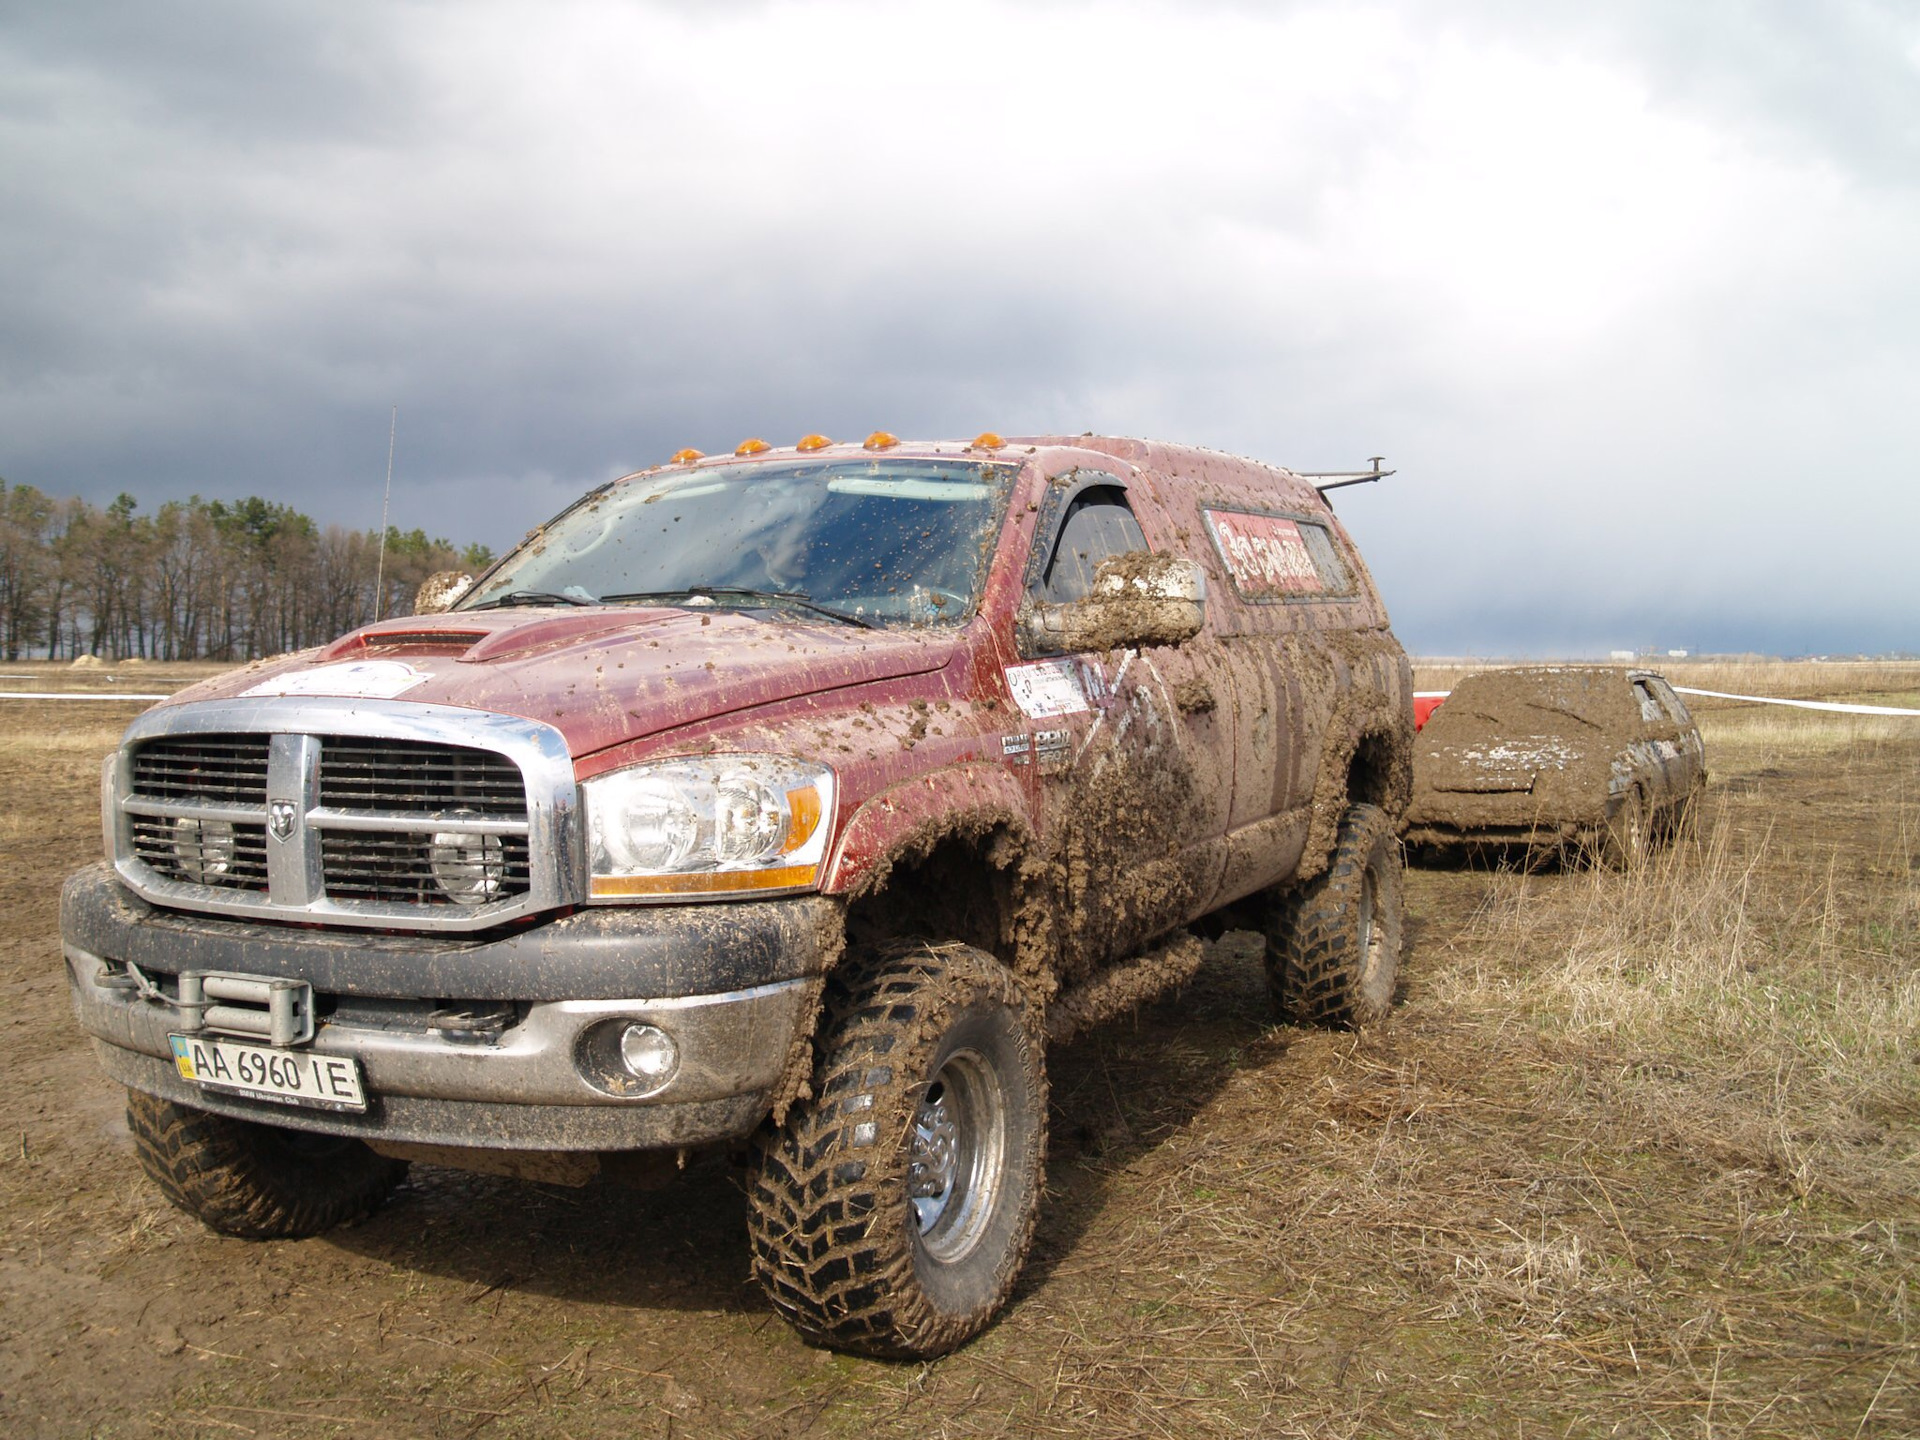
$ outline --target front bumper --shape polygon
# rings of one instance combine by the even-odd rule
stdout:
[[[687,1146],[744,1136],[765,1116],[812,1020],[824,973],[838,951],[839,906],[819,897],[695,907],[594,909],[496,938],[373,935],[235,921],[149,907],[98,865],[72,878],[62,896],[62,933],[73,1005],[109,1073],[125,1085],[207,1110],[283,1126],[402,1143],[525,1150],[624,1150]],[[168,1036],[184,1028],[179,1009],[105,981],[130,963],[162,985],[185,969],[307,980],[320,1015],[311,1051],[354,1058],[362,1068],[369,1104],[364,1114],[321,1111],[203,1090],[174,1070]],[[665,1029],[679,1048],[679,1065],[667,1085],[642,1099],[613,1094],[591,1079],[590,1037],[602,1027],[629,1021]],[[430,1026],[433,1013],[463,1007],[506,1015],[497,1033],[477,1035]]]

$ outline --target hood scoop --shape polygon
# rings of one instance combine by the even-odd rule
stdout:
[[[458,630],[436,627],[419,627],[356,633],[342,638],[322,652],[321,659],[329,661],[367,655],[423,655],[462,656],[490,633],[484,630]]]

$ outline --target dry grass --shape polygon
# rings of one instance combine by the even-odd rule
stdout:
[[[1248,1027],[1259,1000],[1251,950],[1224,944],[1185,1001],[1089,1038],[1058,1057],[1057,1216],[1071,1240],[1007,1323],[971,1351],[911,1376],[850,1365],[873,1404],[839,1403],[821,1419],[829,1433],[1076,1434],[1869,1436],[1920,1433],[1920,1338],[1910,1330],[1910,1294],[1920,1281],[1920,919],[1913,869],[1920,824],[1920,739],[1898,724],[1736,712],[1705,720],[1717,785],[1696,832],[1637,874],[1417,871],[1409,994],[1391,1025],[1361,1037]]]
[[[1673,684],[1729,693],[1797,699],[1818,699],[1920,705],[1920,661],[1787,661],[1757,658],[1671,660],[1655,657],[1632,662],[1666,675]],[[1467,660],[1421,660],[1415,662],[1416,689],[1445,690],[1467,673],[1502,667],[1510,662]],[[1688,702],[1707,711],[1725,707],[1726,702]]]
[[[328,1239],[260,1248],[215,1239],[154,1205],[125,1152],[106,1148],[90,1058],[76,1056],[59,1091],[16,1104],[22,1163],[9,1164],[0,1248],[19,1353],[68,1353],[65,1383],[24,1378],[0,1402],[53,1420],[26,1433],[228,1433],[574,1436],[1456,1436],[1893,1437],[1920,1433],[1920,1343],[1911,1309],[1920,1278],[1920,905],[1920,723],[1745,709],[1702,711],[1713,782],[1697,833],[1640,872],[1412,871],[1406,990],[1390,1024],[1359,1036],[1270,1026],[1255,945],[1228,936],[1182,996],[1054,1051],[1050,1190],[1035,1251],[1010,1312],[970,1348],[928,1366],[889,1365],[825,1356],[799,1346],[749,1289],[737,1194],[722,1172],[647,1198],[422,1171],[390,1214]],[[13,735],[14,777],[64,776],[68,867],[92,848],[88,740]],[[71,1045],[48,912],[21,943],[19,1044]],[[214,1295],[245,1322],[212,1325]]]

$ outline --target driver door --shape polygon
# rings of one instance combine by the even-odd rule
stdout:
[[[1064,981],[1136,952],[1154,938],[1203,912],[1220,883],[1231,788],[1231,681],[1207,632],[1184,644],[1055,655],[1039,653],[1022,627],[1022,661],[1007,676],[1023,718],[1036,811],[1048,840],[1059,888],[1057,947]],[[1090,595],[1101,560],[1155,548],[1128,498],[1129,480],[1083,468],[1051,480],[1026,573],[1025,606],[1072,604]]]

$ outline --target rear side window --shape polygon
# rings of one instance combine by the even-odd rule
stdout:
[[[1659,701],[1645,681],[1634,681],[1633,688],[1643,722],[1657,724],[1665,722],[1668,718]]]
[[[1035,592],[1044,604],[1072,603],[1091,593],[1095,572],[1103,559],[1150,549],[1142,531],[1119,489],[1103,486],[1089,487],[1070,502],[1055,544]]]
[[[1649,682],[1654,692],[1666,709],[1671,719],[1684,728],[1692,724],[1691,716],[1683,702],[1666,681],[1656,679]]]
[[[1241,599],[1259,602],[1345,597],[1355,593],[1352,577],[1327,526],[1305,517],[1211,509],[1202,511],[1211,537]]]

